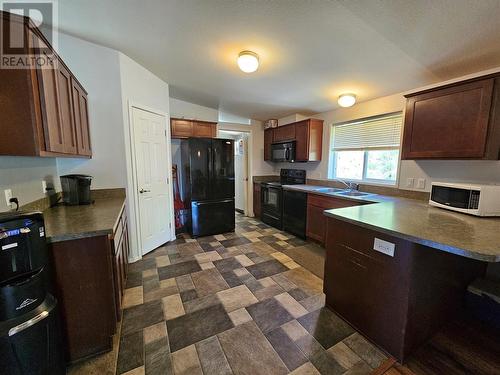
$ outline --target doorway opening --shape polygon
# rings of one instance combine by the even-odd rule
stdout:
[[[249,216],[250,211],[250,207],[248,199],[249,193],[249,166],[249,142],[250,132],[230,130],[218,130],[218,137],[221,138],[234,139],[234,159],[235,181],[235,207],[236,211],[242,213],[246,216]]]

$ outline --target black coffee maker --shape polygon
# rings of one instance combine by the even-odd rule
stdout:
[[[65,374],[65,367],[61,331],[56,300],[51,293],[52,289],[43,217],[40,212],[10,213],[0,213],[0,372],[8,374]]]
[[[91,186],[92,176],[77,174],[66,175],[60,176],[61,185],[62,189],[63,203],[67,205],[86,205],[92,203],[91,196]]]

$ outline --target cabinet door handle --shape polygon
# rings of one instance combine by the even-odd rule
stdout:
[[[139,192],[142,194],[148,192],[150,192],[150,190],[141,189]]]

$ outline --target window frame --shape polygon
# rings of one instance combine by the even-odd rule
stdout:
[[[401,167],[401,152],[404,120],[404,116],[401,111],[397,111],[375,116],[347,121],[339,123],[335,123],[331,125],[331,131],[329,157],[328,180],[340,180],[348,182],[361,183],[384,186],[398,186]],[[357,122],[375,120],[386,117],[397,115],[397,114],[401,114],[401,133],[399,146],[354,148],[346,148],[339,150],[333,149],[335,133],[335,129],[337,126]],[[396,176],[395,180],[387,180],[368,178],[367,179],[368,151],[377,151],[375,150],[383,151],[394,150],[398,150],[398,158],[396,166]],[[336,173],[337,169],[337,152],[341,152],[343,151],[364,151],[363,162],[362,178],[360,179],[337,177]]]

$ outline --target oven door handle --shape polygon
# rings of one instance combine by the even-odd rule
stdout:
[[[290,148],[286,148],[285,151],[285,160],[288,161],[290,160]]]

